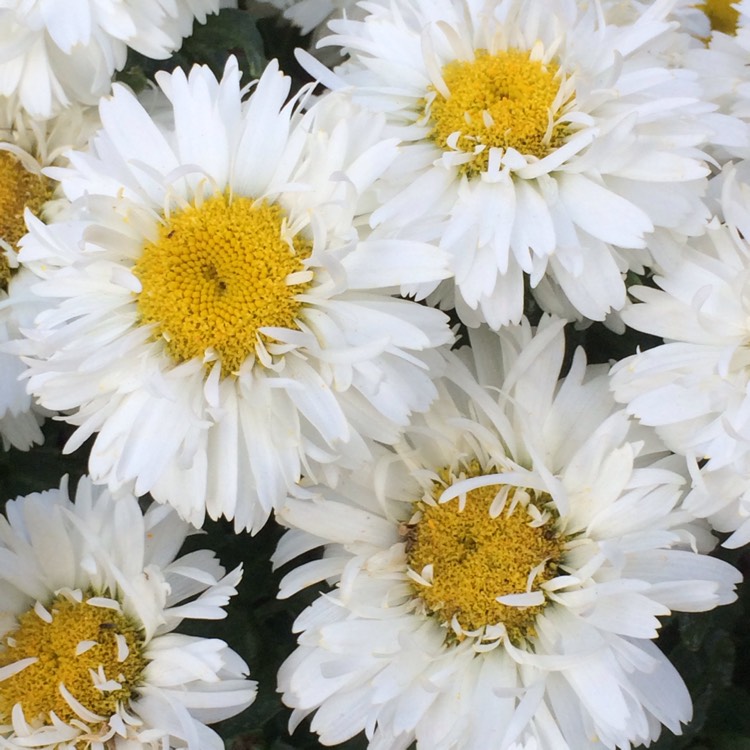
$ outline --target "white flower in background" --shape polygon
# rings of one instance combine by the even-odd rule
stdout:
[[[735,547],[750,541],[750,360],[747,353],[750,342],[750,243],[750,184],[749,163],[737,168],[730,164],[721,176],[721,212],[710,224],[705,234],[674,250],[675,259],[664,273],[653,278],[659,288],[633,287],[630,291],[637,302],[622,311],[622,318],[631,328],[665,338],[666,343],[622,360],[613,367],[612,386],[616,398],[645,425],[654,426],[670,449],[689,458],[696,487],[686,504],[694,514],[708,517],[721,531],[738,531],[727,543]],[[699,472],[697,462],[704,462]]]
[[[659,735],[662,723],[675,733],[691,716],[690,696],[677,672],[652,642],[661,626],[658,618],[674,610],[700,611],[733,601],[740,574],[728,564],[703,554],[715,544],[706,527],[679,507],[685,478],[673,469],[681,464],[612,401],[605,366],[588,367],[579,349],[565,378],[557,383],[565,349],[561,322],[545,319],[533,337],[528,325],[472,334],[474,375],[451,354],[440,397],[426,415],[418,417],[395,450],[384,448],[366,470],[343,475],[335,490],[322,485],[303,487],[278,510],[277,518],[292,529],[282,538],[274,560],[277,566],[321,545],[326,555],[289,572],[282,581],[280,597],[324,580],[336,582],[296,619],[299,645],[279,671],[279,688],[293,712],[291,726],[315,710],[311,726],[325,745],[340,743],[364,729],[371,748],[404,750],[415,740],[423,750],[486,749],[583,750],[647,744]]]
[[[71,167],[54,171],[73,207],[66,219],[47,225],[32,220],[19,257],[45,279],[34,288],[51,303],[29,332],[29,388],[47,408],[70,411],[65,419],[80,426],[66,446],[71,451],[98,430],[89,458],[90,474],[113,489],[135,479],[135,491],[175,505],[181,516],[200,526],[205,516],[234,518],[236,528],[258,530],[301,473],[321,464],[357,463],[368,456],[363,436],[393,443],[414,410],[425,410],[436,394],[432,381],[439,360],[432,348],[452,341],[446,315],[390,293],[407,280],[423,281],[447,277],[446,257],[430,245],[357,234],[370,185],[397,154],[395,143],[381,139],[379,120],[332,95],[303,118],[287,100],[291,82],[271,63],[247,101],[242,100],[236,61],[231,60],[220,83],[206,67],[157,77],[173,106],[173,124],[152,120],[130,92],[120,85],[100,107],[103,128],[86,153],[70,153]]]
[[[101,96],[109,92],[113,73],[123,68],[130,48],[150,58],[165,59],[181,46],[182,39],[192,33],[194,18],[204,24],[208,14],[217,13],[221,5],[236,4],[236,0],[140,0],[0,0],[0,95],[19,97],[20,105],[36,118],[44,119],[73,103],[95,104]]]
[[[69,499],[65,479],[59,490],[33,494],[7,502],[6,517],[0,517],[0,594],[3,604],[0,619],[0,742],[3,748],[80,748],[224,750],[222,739],[206,726],[244,710],[255,698],[256,684],[246,679],[247,665],[224,641],[174,633],[183,619],[219,620],[242,575],[239,568],[227,574],[209,550],[199,550],[175,559],[190,528],[171,509],[154,504],[144,514],[131,494],[113,498],[105,488],[95,488],[85,476],[79,483],[74,504]]]
[[[735,49],[729,60],[720,50],[727,39],[726,34],[733,34],[737,26],[739,15],[737,10],[729,0],[710,0],[697,4],[692,0],[675,0],[666,19],[677,23],[680,31],[685,33],[663,35],[648,45],[647,52],[660,66],[686,68],[700,81],[703,101],[711,105],[714,110],[701,115],[701,121],[712,134],[704,149],[717,163],[723,163],[729,157],[744,157],[750,154],[750,123],[736,105],[742,84],[744,61],[738,65],[736,46],[732,41],[728,46]],[[652,3],[648,0],[604,0],[601,6],[608,22],[623,25],[632,24]],[[653,240],[649,239],[649,250]]]
[[[747,76],[747,69],[750,64],[750,4],[749,0],[733,3],[723,0],[713,1],[704,4],[713,32],[706,36],[708,43],[695,46],[685,57],[685,64],[699,74],[704,82],[705,100],[717,105],[719,113],[731,117],[734,121],[734,126],[741,128],[740,132],[725,130],[727,136],[716,141],[721,148],[714,154],[720,163],[730,158],[750,158],[750,146],[748,134],[750,130],[750,83]]]
[[[735,31],[737,19],[736,0],[706,0],[697,3],[692,0],[676,0],[672,5],[670,12],[672,19],[677,21],[681,29],[688,32],[689,40],[683,40],[683,52],[690,47],[696,48],[705,46],[714,30],[729,34]],[[619,16],[619,23],[625,20],[632,21],[635,14],[641,13],[649,5],[649,0],[604,0],[603,8],[609,20],[615,20],[613,13]]]
[[[433,240],[451,255],[455,282],[446,283],[434,297],[444,305],[455,304],[461,319],[473,326],[482,320],[495,327],[521,319],[525,276],[545,307],[571,306],[575,316],[599,320],[625,303],[624,271],[640,271],[650,260],[645,238],[657,227],[695,229],[707,218],[701,198],[708,172],[701,149],[713,133],[701,118],[709,109],[695,74],[661,61],[665,49],[682,42],[669,17],[674,1],[650,3],[628,24],[605,23],[598,2],[580,6],[573,0],[484,2],[480,0],[406,0],[400,3],[369,2],[364,20],[332,20],[328,26],[335,32],[322,43],[339,46],[351,57],[331,74],[307,56],[307,67],[331,88],[349,88],[354,100],[387,115],[391,132],[407,142],[380,195],[384,204],[373,213],[372,225]]]
[[[5,349],[13,348],[13,343],[21,338],[20,327],[31,325],[35,314],[44,307],[43,301],[38,299],[31,289],[37,278],[26,269],[18,269],[8,280],[4,289],[0,289],[0,443],[5,451],[12,447],[26,451],[36,444],[40,444],[45,440],[40,427],[47,411],[40,408],[26,391],[24,383],[19,380],[26,369],[19,356]]]
[[[42,411],[37,408],[18,379],[25,368],[18,357],[5,349],[20,336],[19,327],[30,324],[42,303],[31,291],[31,275],[18,268],[17,243],[26,231],[24,216],[26,209],[48,221],[57,212],[60,202],[54,195],[54,182],[42,174],[43,167],[63,163],[65,149],[83,145],[95,127],[98,117],[95,110],[75,106],[53,119],[38,123],[18,109],[14,101],[0,98],[0,441],[4,449],[12,447],[26,450],[43,439],[39,425],[42,420]]]

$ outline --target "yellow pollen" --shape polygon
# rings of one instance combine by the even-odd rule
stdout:
[[[712,30],[720,32],[729,35],[735,35],[737,31],[739,19],[739,12],[735,6],[735,0],[705,0],[705,2],[701,3],[696,6],[708,16]]]
[[[557,65],[530,59],[529,51],[509,50],[492,54],[478,49],[474,61],[451,61],[442,68],[442,76],[450,95],[447,99],[438,92],[425,111],[433,127],[430,136],[442,150],[454,150],[448,144],[450,136],[457,132],[461,133],[454,149],[473,154],[478,146],[485,146],[471,161],[462,165],[461,170],[471,177],[488,170],[489,148],[513,148],[522,154],[542,158],[563,143],[568,133],[565,126],[553,123],[555,103],[561,83]]]
[[[536,567],[530,591],[538,591],[541,584],[556,576],[563,549],[563,540],[554,529],[554,516],[544,507],[551,502],[548,495],[510,489],[503,511],[495,518],[490,517],[490,509],[502,486],[492,485],[468,491],[462,511],[458,497],[435,505],[421,501],[416,503],[417,521],[407,527],[407,556],[409,568],[421,576],[426,566],[433,565],[431,586],[414,582],[416,592],[428,611],[449,627],[454,616],[464,631],[478,630],[490,625],[504,624],[512,641],[518,642],[535,635],[534,622],[547,604],[523,607],[501,604],[495,600],[501,596],[526,593],[530,575]],[[533,527],[528,509],[530,499],[542,514],[546,509],[549,517],[545,523]],[[446,468],[440,476],[448,486],[456,479]],[[477,462],[472,462],[469,476],[481,476]],[[437,500],[444,489],[444,485],[436,485],[432,496]]]
[[[163,338],[168,352],[176,362],[203,357],[207,349],[212,348],[220,359],[224,376],[235,372],[255,349],[258,338],[267,343],[269,339],[257,330],[265,326],[295,328],[301,305],[294,297],[309,286],[307,278],[290,283],[287,276],[303,270],[303,260],[311,254],[311,243],[297,236],[291,242],[284,238],[285,217],[279,206],[246,198],[218,195],[170,216],[160,228],[157,242],[147,243],[133,270],[143,286],[136,302],[141,324],[155,324],[155,336]]]
[[[24,209],[28,207],[34,214],[39,215],[45,202],[51,198],[53,190],[51,181],[46,177],[29,172],[15,155],[5,150],[0,150],[0,238],[14,248],[20,239],[26,232],[24,217]],[[11,271],[4,252],[0,248],[0,289],[7,289]]]
[[[26,721],[48,723],[52,711],[65,723],[80,718],[62,695],[59,687],[61,682],[72,696],[89,711],[108,718],[116,713],[118,704],[127,702],[135,690],[146,662],[143,653],[143,639],[135,625],[125,616],[112,609],[87,604],[90,593],[79,603],[60,595],[45,607],[52,620],[48,623],[33,608],[18,617],[18,627],[3,637],[0,643],[0,668],[33,656],[38,660],[0,683],[0,722],[7,724],[14,705],[20,702]],[[101,666],[106,679],[119,683],[120,688],[103,690],[97,687],[92,677],[92,670],[99,675]],[[104,687],[115,688],[112,683]]]

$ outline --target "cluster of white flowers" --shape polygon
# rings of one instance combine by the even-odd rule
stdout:
[[[691,698],[680,675],[654,643],[665,615],[708,610],[734,601],[740,572],[709,552],[750,541],[750,5],[676,0],[268,0],[314,41],[297,59],[316,82],[294,88],[275,60],[250,84],[232,56],[219,77],[206,66],[160,73],[144,93],[112,80],[129,53],[167,59],[207,14],[250,12],[248,3],[196,0],[0,0],[0,437],[3,449],[28,450],[43,439],[42,422],[50,414],[74,427],[64,451],[88,447],[88,471],[71,503],[66,487],[9,501],[0,522],[0,747],[220,750],[223,740],[206,726],[246,709],[256,696],[246,663],[223,641],[173,633],[184,618],[218,619],[240,581],[241,568],[227,574],[207,549],[176,556],[189,530],[222,518],[255,535],[272,516],[287,529],[272,560],[278,568],[306,556],[281,579],[281,599],[315,584],[321,593],[293,624],[299,643],[278,671],[278,688],[296,726],[307,715],[322,744],[339,744],[363,731],[372,750],[631,750],[691,721]],[[566,330],[602,324],[621,334],[629,328],[666,341],[614,363],[589,365],[582,349],[566,352]]]

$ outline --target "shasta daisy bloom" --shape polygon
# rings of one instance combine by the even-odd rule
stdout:
[[[182,517],[200,526],[205,516],[235,518],[236,529],[260,529],[275,504],[305,471],[340,460],[353,464],[368,456],[363,436],[393,443],[413,410],[425,410],[434,396],[434,348],[453,338],[443,313],[390,294],[406,279],[428,280],[447,276],[446,259],[430,245],[358,235],[370,185],[396,154],[395,142],[381,140],[377,120],[333,96],[303,117],[287,99],[291,82],[271,63],[247,101],[243,101],[236,61],[231,60],[220,82],[204,67],[157,78],[171,103],[172,123],[162,113],[153,121],[129,91],[120,85],[100,107],[103,126],[88,152],[70,153],[71,167],[52,172],[73,204],[65,219],[46,225],[32,219],[19,256],[45,279],[34,288],[51,302],[29,332],[29,388],[47,408],[70,411],[65,419],[79,426],[65,449],[73,450],[98,430],[88,461],[92,476],[114,489],[135,479],[135,491],[175,505]]]
[[[734,3],[721,0],[705,3],[702,7],[710,20],[712,33],[706,35],[706,44],[695,45],[685,56],[685,64],[697,72],[704,82],[706,101],[713,103],[719,108],[715,116],[723,116],[731,127],[724,130],[724,135],[715,142],[720,148],[715,153],[716,160],[721,163],[730,158],[750,158],[750,84],[747,80],[746,70],[750,60],[750,3],[746,0]]]
[[[88,108],[72,107],[59,117],[40,123],[26,116],[12,101],[0,99],[0,441],[5,449],[11,446],[25,450],[44,439],[38,425],[43,417],[18,379],[24,368],[19,358],[5,349],[20,337],[19,326],[29,324],[40,307],[40,302],[30,290],[29,278],[19,268],[16,254],[18,241],[26,231],[24,211],[49,219],[60,205],[54,194],[54,183],[41,173],[44,167],[60,162],[64,150],[84,143],[95,124],[95,114]]]
[[[109,92],[113,73],[124,68],[129,48],[151,58],[165,59],[180,47],[183,38],[191,35],[194,19],[204,24],[208,14],[215,13],[228,2],[217,0],[77,0],[60,4],[54,0],[0,0],[0,95],[17,97],[22,107],[34,117],[44,119],[72,103],[95,104],[101,96]]]
[[[697,228],[707,213],[701,201],[708,169],[701,150],[712,130],[701,118],[709,109],[694,73],[668,65],[650,53],[654,46],[662,51],[680,42],[669,15],[673,2],[647,4],[630,24],[608,23],[598,4],[563,0],[541,3],[530,0],[407,0],[399,3],[369,2],[362,5],[370,14],[362,20],[336,19],[328,25],[335,32],[321,43],[340,46],[350,57],[331,74],[308,57],[308,68],[330,87],[348,89],[356,101],[387,115],[391,131],[406,142],[402,157],[395,163],[380,194],[382,204],[372,215],[372,224],[434,240],[451,255],[455,282],[446,283],[434,297],[444,305],[455,305],[460,317],[471,326],[485,320],[494,328],[521,319],[526,277],[546,307],[571,307],[574,316],[599,320],[625,303],[624,273],[650,263],[645,238],[656,228]]]
[[[20,381],[25,368],[19,356],[5,349],[12,349],[13,343],[21,338],[20,327],[31,324],[35,315],[44,305],[30,289],[36,280],[33,274],[25,269],[15,272],[4,289],[0,290],[0,443],[5,451],[11,447],[27,451],[32,445],[42,443],[44,438],[40,427],[44,419],[44,412],[26,391],[24,383]]]
[[[251,704],[256,694],[255,683],[246,679],[247,665],[224,641],[174,633],[184,619],[220,619],[241,577],[240,567],[227,575],[210,550],[200,550],[176,558],[190,528],[171,509],[154,504],[143,514],[133,495],[114,496],[85,477],[79,481],[74,503],[69,500],[65,478],[59,489],[33,494],[7,502],[6,517],[0,517],[0,589],[4,608],[0,620],[0,743],[3,748],[109,748],[123,750],[130,748],[223,750],[223,741],[205,725],[233,715]]]
[[[281,566],[305,551],[324,546],[324,558],[300,565],[282,579],[281,597],[324,579],[336,584],[297,617],[298,646],[279,671],[279,690],[293,711],[292,726],[315,710],[312,725],[324,744],[336,744],[364,729],[371,748],[431,749],[568,750],[627,748],[656,739],[663,724],[676,733],[691,716],[690,698],[680,676],[654,644],[662,616],[673,610],[699,611],[732,601],[740,574],[728,564],[702,554],[714,545],[706,527],[680,508],[684,480],[675,461],[615,404],[608,391],[606,368],[588,366],[579,350],[566,377],[557,382],[565,351],[561,322],[547,319],[533,337],[527,324],[472,336],[474,359],[464,365],[452,355],[439,398],[426,415],[418,417],[394,451],[384,448],[366,471],[345,474],[335,489],[320,485],[302,488],[282,506],[276,517],[292,529],[281,539],[274,562]]]
[[[738,531],[728,543],[733,546],[750,541],[750,498],[745,498],[750,480],[750,377],[747,352],[750,339],[750,302],[747,296],[750,273],[750,214],[748,208],[750,181],[745,163],[742,178],[739,169],[730,164],[722,175],[721,213],[711,221],[705,235],[679,247],[679,260],[654,279],[659,288],[633,287],[630,291],[637,302],[623,310],[623,320],[635,329],[663,337],[666,343],[618,362],[611,373],[615,397],[644,424],[655,427],[669,448],[690,459],[697,479],[697,462],[704,462],[699,474],[705,475],[689,498],[690,510],[715,522],[722,531]],[[714,494],[700,491],[700,487],[713,486],[725,472],[728,476],[720,481],[725,490]]]

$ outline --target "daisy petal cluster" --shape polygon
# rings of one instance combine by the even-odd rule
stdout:
[[[390,131],[404,141],[403,156],[389,173],[371,224],[435,241],[451,256],[454,279],[438,288],[432,301],[454,308],[468,326],[486,322],[494,328],[521,320],[527,284],[543,308],[570,318],[599,320],[625,304],[624,274],[651,263],[646,237],[657,228],[685,230],[699,226],[707,212],[701,200],[708,171],[702,147],[718,135],[704,118],[715,107],[705,101],[697,74],[661,60],[683,37],[669,17],[674,2],[651,3],[629,23],[610,22],[597,4],[563,0],[541,4],[517,0],[405,0],[397,3],[366,2],[367,16],[363,20],[337,19],[328,24],[335,33],[321,43],[338,46],[350,57],[331,74],[308,58],[309,69],[331,87],[346,89],[355,100],[387,116]]]
[[[6,517],[0,517],[0,592],[3,604],[0,620],[0,742],[4,748],[42,748],[52,750],[76,747],[222,750],[224,742],[206,725],[235,714],[255,700],[255,683],[246,679],[247,665],[223,641],[174,633],[184,619],[220,619],[241,577],[240,567],[227,574],[209,550],[198,550],[176,558],[190,527],[170,509],[153,504],[144,514],[132,494],[116,497],[82,478],[72,503],[64,479],[59,490],[33,494],[7,502]]]
[[[315,710],[311,726],[325,745],[341,742],[364,729],[371,748],[419,748],[442,749],[627,748],[656,740],[663,724],[676,733],[691,716],[690,697],[677,671],[653,644],[663,616],[673,611],[702,611],[733,601],[740,574],[728,564],[705,555],[715,543],[707,527],[680,507],[686,481],[680,462],[615,404],[610,394],[606,366],[588,366],[579,349],[566,376],[558,381],[564,354],[563,321],[544,318],[535,334],[527,324],[472,336],[472,351],[450,356],[438,400],[393,449],[383,448],[367,471],[348,473],[334,489],[320,484],[302,488],[279,509],[278,518],[291,529],[280,543],[274,562],[284,564],[312,548],[323,547],[324,555],[289,572],[282,581],[281,597],[324,579],[334,584],[299,616],[295,624],[299,646],[278,672],[283,699],[293,709],[292,726]]]
[[[11,446],[24,450],[43,440],[39,425],[43,418],[42,411],[36,406],[19,378],[25,368],[18,357],[11,353],[13,342],[21,338],[20,328],[31,324],[34,316],[44,306],[30,289],[34,275],[18,266],[17,243],[26,231],[24,216],[26,210],[49,221],[58,212],[61,202],[55,192],[54,182],[43,174],[43,168],[64,162],[63,153],[70,148],[83,145],[96,126],[98,117],[92,108],[73,106],[57,117],[41,122],[35,121],[18,108],[13,101],[0,98],[0,440],[5,450]]]
[[[354,465],[368,457],[365,437],[393,443],[413,412],[426,409],[436,392],[431,382],[439,362],[431,350],[453,339],[442,312],[391,295],[407,278],[426,282],[448,276],[445,254],[427,244],[358,231],[372,183],[397,154],[394,142],[381,138],[377,120],[334,98],[303,116],[289,100],[290,81],[271,63],[247,99],[240,85],[240,72],[232,58],[219,82],[206,67],[157,77],[171,107],[154,120],[127,88],[119,86],[99,107],[103,127],[87,152],[70,152],[70,167],[49,171],[72,204],[64,218],[47,225],[31,217],[19,257],[42,278],[35,291],[50,302],[28,332],[29,389],[46,408],[67,411],[66,420],[78,426],[66,449],[73,450],[98,431],[88,460],[92,478],[115,489],[134,480],[135,491],[174,505],[183,517],[200,526],[205,516],[234,518],[236,528],[257,531],[302,472],[338,461]]]
[[[711,30],[705,37],[709,43],[694,46],[686,55],[686,64],[693,69],[703,78],[706,100],[716,104],[718,108],[718,115],[732,117],[734,121],[717,143],[722,148],[715,152],[721,162],[728,158],[747,159],[750,155],[747,132],[750,128],[750,86],[745,71],[750,61],[750,4],[745,0],[735,3],[713,0],[704,4],[710,21]]]
[[[32,445],[43,443],[43,436],[40,427],[44,419],[44,410],[40,409],[26,390],[21,378],[25,368],[19,357],[3,349],[13,346],[13,342],[21,339],[20,327],[31,324],[36,313],[44,307],[29,289],[35,280],[34,274],[22,268],[7,281],[4,289],[0,290],[0,442],[5,451],[11,447],[27,451]]]
[[[624,310],[621,316],[630,327],[665,338],[664,344],[622,360],[613,367],[612,385],[615,395],[643,424],[654,427],[671,450],[687,457],[693,469],[695,487],[687,503],[691,511],[710,518],[719,530],[736,532],[726,543],[737,547],[750,541],[750,443],[748,355],[750,310],[747,293],[750,277],[750,213],[747,208],[750,186],[746,169],[741,170],[729,165],[721,176],[721,209],[702,236],[679,248],[679,261],[654,278],[658,288],[639,286],[630,289],[636,303]]]
[[[110,89],[113,74],[124,67],[129,48],[151,58],[167,58],[180,46],[183,38],[190,35],[195,19],[204,24],[208,14],[219,12],[220,0],[78,0],[62,3],[45,0],[1,0],[0,5],[0,95],[17,97],[22,107],[35,118],[44,119],[75,102],[93,104]]]

